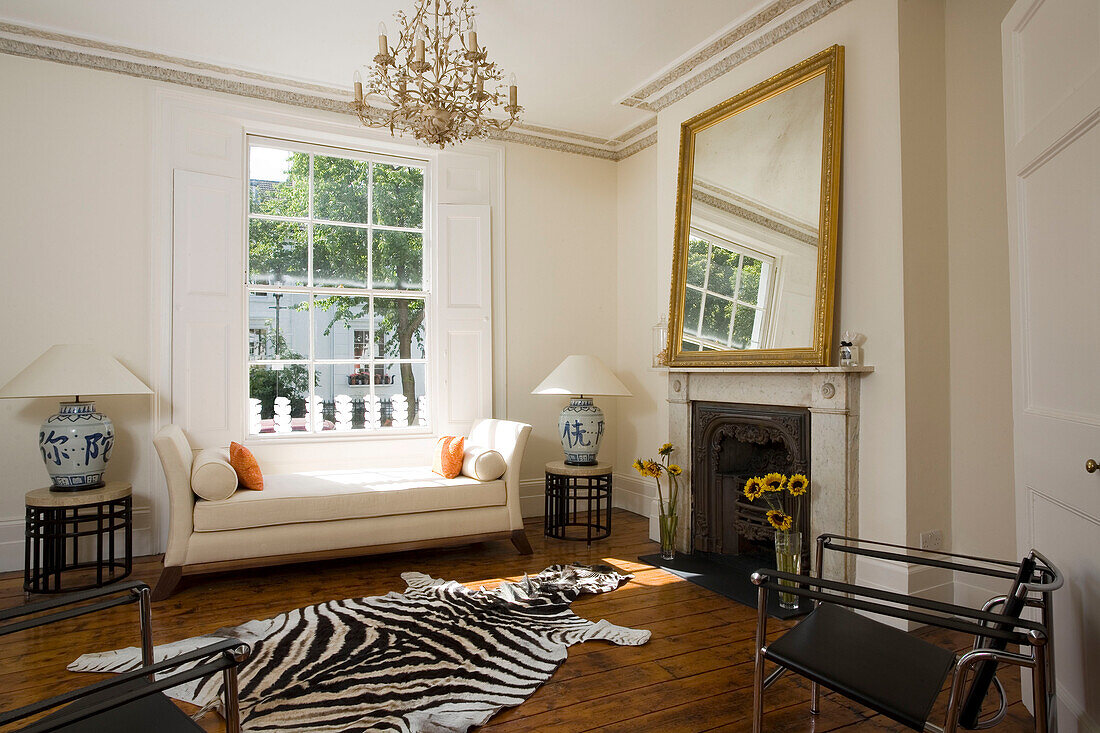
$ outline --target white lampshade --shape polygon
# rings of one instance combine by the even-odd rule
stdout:
[[[114,358],[94,346],[79,344],[54,345],[0,388],[0,398],[69,397],[89,395],[151,394],[152,390]]]
[[[533,390],[531,394],[558,395],[592,395],[631,396],[631,392],[599,358],[589,355],[570,355],[564,360]]]

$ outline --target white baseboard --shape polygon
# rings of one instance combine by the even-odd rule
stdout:
[[[0,519],[0,571],[24,570],[25,557],[25,517]],[[152,537],[151,512],[147,506],[133,509],[133,557],[154,554]],[[87,537],[80,547],[83,557],[91,557],[94,550],[91,537]],[[122,547],[119,543],[116,547],[121,556]]]
[[[955,598],[955,584],[953,575],[950,570],[921,565],[893,562],[875,558],[862,556],[857,558],[856,567],[856,584],[895,593],[912,595],[927,599],[952,603]],[[876,620],[907,631],[919,628],[922,624],[875,615]]]
[[[612,503],[615,508],[621,508],[645,517],[654,517],[654,501],[650,495],[652,489],[645,482],[628,474],[613,473]],[[521,514],[525,517],[543,516],[545,509],[545,483],[543,478],[521,479],[520,486],[520,496]]]

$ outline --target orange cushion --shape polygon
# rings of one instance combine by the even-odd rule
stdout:
[[[461,473],[464,456],[464,437],[444,436],[437,441],[433,459],[433,472],[449,479],[455,478]]]
[[[239,443],[232,442],[230,448],[230,464],[236,472],[240,486],[246,489],[259,491],[263,489],[263,477],[259,466],[251,451]]]

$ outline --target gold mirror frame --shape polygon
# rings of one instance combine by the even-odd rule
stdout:
[[[681,129],[678,188],[667,350],[669,367],[742,366],[828,366],[831,362],[833,340],[841,149],[844,46],[835,45],[683,123]],[[682,341],[694,169],[695,136],[702,131],[797,85],[824,74],[825,88],[818,255],[818,278],[814,317],[814,332],[811,346],[803,348],[779,348],[714,351],[682,351]]]

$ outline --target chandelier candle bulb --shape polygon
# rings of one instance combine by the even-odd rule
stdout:
[[[360,72],[356,70],[353,77],[355,99],[356,103],[360,105],[363,103],[363,91],[362,78]]]
[[[513,107],[518,106],[518,93],[515,74],[513,73],[508,76],[509,92],[509,104]]]

